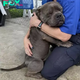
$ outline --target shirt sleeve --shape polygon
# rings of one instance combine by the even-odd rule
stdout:
[[[77,29],[79,18],[79,0],[61,0],[63,1],[62,4],[63,9],[63,13],[65,17],[65,22],[60,28],[61,31],[69,34],[75,35],[77,31]]]

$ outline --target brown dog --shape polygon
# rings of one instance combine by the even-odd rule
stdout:
[[[25,55],[25,60],[23,64],[15,68],[9,69],[2,69],[1,67],[1,70],[5,71],[9,71],[16,70],[20,69],[26,66],[28,70],[26,74],[26,76],[39,78],[41,77],[39,73],[42,69],[44,64],[43,63],[43,62],[47,56],[49,51],[50,43],[53,43],[59,46],[67,46],[67,47],[71,46],[71,44],[69,45],[65,45],[65,44],[69,43],[67,41],[64,45],[63,43],[63,42],[60,41],[49,36],[41,31],[35,27],[32,27],[30,31],[30,35],[29,37],[30,41],[33,46],[33,49],[31,49],[33,54],[32,56]],[[64,17],[62,13],[62,9],[61,5],[57,2],[52,2],[54,1],[50,2],[49,2],[45,4],[36,10],[36,14],[40,20],[51,27],[60,27],[64,22]]]

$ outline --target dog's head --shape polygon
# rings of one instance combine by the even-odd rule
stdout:
[[[58,27],[62,25],[63,24],[65,19],[62,13],[63,9],[62,11],[62,6],[57,2],[51,1],[53,2],[49,2],[43,5],[36,10],[36,14],[41,21],[42,21],[48,25],[52,27]]]

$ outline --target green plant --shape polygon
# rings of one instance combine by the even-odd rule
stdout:
[[[11,15],[12,18],[21,17],[22,17],[23,13],[23,9],[18,9],[12,8],[14,9],[9,9],[9,11]]]

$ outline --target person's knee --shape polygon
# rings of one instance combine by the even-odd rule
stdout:
[[[42,70],[41,73],[42,76],[47,79],[49,78],[49,75],[47,71],[46,70]]]
[[[49,80],[56,80],[57,78],[57,76],[54,76],[54,73],[53,75],[48,72],[44,70],[42,70],[41,73],[41,75],[45,78]]]

